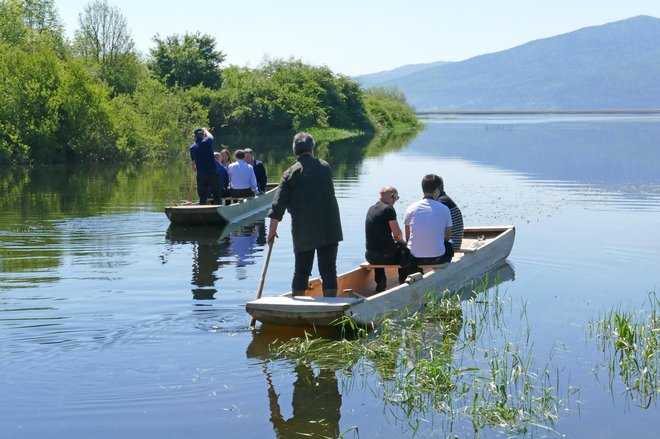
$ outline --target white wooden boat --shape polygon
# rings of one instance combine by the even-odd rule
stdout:
[[[268,184],[266,188],[266,193],[259,196],[247,198],[223,198],[223,202],[228,200],[232,204],[224,205],[202,205],[191,203],[185,203],[167,207],[165,209],[165,213],[172,224],[203,225],[225,224],[240,221],[270,207],[273,201],[276,192],[277,184]]]
[[[254,319],[267,324],[290,326],[333,326],[345,318],[350,318],[359,326],[377,325],[383,318],[405,310],[413,311],[423,306],[432,294],[450,295],[457,293],[472,281],[482,278],[493,269],[503,264],[511,251],[515,236],[515,226],[466,227],[461,250],[456,251],[451,263],[436,267],[424,267],[424,274],[418,273],[409,276],[405,283],[398,285],[398,266],[384,266],[388,281],[388,289],[376,294],[373,270],[375,266],[363,263],[358,268],[338,276],[339,297],[323,297],[321,279],[312,279],[304,296],[292,296],[290,292],[279,296],[268,296],[246,303],[246,310]]]

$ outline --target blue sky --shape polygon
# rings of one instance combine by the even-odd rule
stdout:
[[[412,0],[402,1],[380,0],[336,0],[332,1],[272,0],[108,0],[109,4],[117,6],[127,19],[137,49],[146,54],[153,45],[152,37],[158,33],[161,37],[198,31],[216,38],[217,48],[227,55],[226,64],[255,67],[267,56],[274,58],[296,58],[315,65],[326,65],[336,72],[352,76],[392,69],[403,65],[439,61],[458,61],[482,54],[500,51],[534,40],[640,15],[649,15],[660,18],[660,0]],[[69,0],[56,0],[55,3],[68,35],[72,36],[77,26],[78,15],[89,1]]]

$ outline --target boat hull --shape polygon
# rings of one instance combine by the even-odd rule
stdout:
[[[229,223],[236,222],[269,208],[272,204],[276,190],[276,185],[269,185],[265,194],[256,197],[243,199],[242,201],[226,205],[209,205],[187,204],[165,207],[165,213],[172,224],[179,225],[221,225]]]
[[[427,271],[422,275],[412,275],[404,284],[398,285],[396,265],[385,267],[389,289],[380,293],[374,293],[375,285],[372,268],[364,264],[353,270],[338,276],[340,298],[326,298],[322,296],[322,286],[319,279],[312,280],[305,296],[292,297],[290,293],[279,296],[266,297],[246,303],[246,310],[252,317],[263,323],[288,326],[332,326],[344,319],[349,319],[359,326],[375,325],[384,318],[405,311],[413,311],[424,305],[433,296],[440,294],[448,296],[459,292],[479,280],[498,275],[493,269],[503,266],[512,249],[515,237],[515,227],[511,226],[495,227],[474,227],[465,229],[464,248],[457,252],[451,263],[442,268]]]

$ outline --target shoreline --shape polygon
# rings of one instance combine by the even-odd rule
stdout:
[[[660,114],[660,109],[607,109],[603,110],[453,110],[439,110],[417,111],[414,113],[419,116],[428,115],[551,115],[555,114],[564,115],[588,115],[592,114],[597,115],[626,114]]]

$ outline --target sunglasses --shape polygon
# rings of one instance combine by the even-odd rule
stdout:
[[[396,200],[398,200],[400,198],[398,194],[391,194],[391,197]]]

